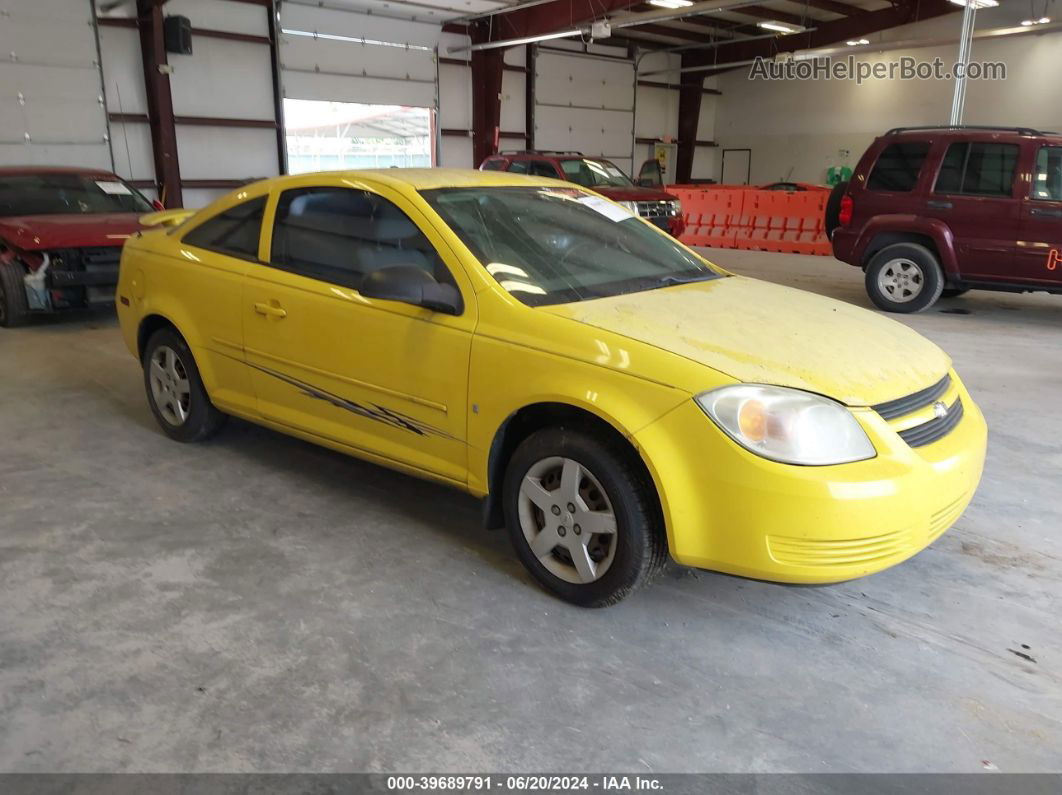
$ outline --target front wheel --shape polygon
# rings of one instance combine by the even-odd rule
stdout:
[[[584,607],[601,607],[614,604],[651,579],[666,563],[667,545],[653,488],[637,465],[633,453],[582,430],[557,427],[538,431],[519,445],[506,470],[503,498],[506,523],[513,546],[526,568],[540,584],[567,601]]]
[[[204,440],[215,434],[224,424],[225,416],[214,407],[204,387],[191,351],[184,339],[173,328],[162,328],[152,334],[145,348],[143,363],[145,388],[149,405],[159,424],[167,435],[180,442],[194,442]]]
[[[939,298],[944,288],[944,276],[936,256],[924,246],[913,243],[898,243],[886,247],[873,256],[866,269],[865,283],[868,294],[875,305],[886,311],[900,313],[913,313],[922,311],[933,305]]]

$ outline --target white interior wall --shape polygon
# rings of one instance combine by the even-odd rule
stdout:
[[[752,148],[752,183],[784,179],[824,183],[830,165],[854,165],[872,139],[892,127],[948,123],[953,89],[953,81],[869,80],[860,85],[852,81],[751,81],[746,67],[717,77],[722,96],[718,98],[715,137],[723,148]],[[1002,61],[1009,67],[1006,81],[968,81],[965,124],[996,124],[1057,129],[1062,125],[1062,85],[1047,76],[1056,74],[1062,34],[1051,33],[974,40],[973,61]],[[907,41],[951,36],[958,37],[962,15],[954,14],[880,33],[872,41]],[[858,55],[857,61],[888,62],[907,56],[927,61],[939,56],[948,69],[956,58],[958,47],[957,43]],[[1010,6],[978,11],[977,31],[1010,26],[1028,14],[1028,7]]]
[[[0,164],[47,164],[74,165],[107,169],[112,167],[95,34],[90,0],[7,0],[2,8],[3,18],[0,27],[0,51],[5,55],[0,64]]]

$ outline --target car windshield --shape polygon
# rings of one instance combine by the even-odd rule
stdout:
[[[154,210],[143,196],[116,177],[103,175],[89,175],[54,173],[28,175],[0,176],[0,217],[60,214],[129,213],[150,213]]]
[[[582,186],[591,188],[602,187],[633,187],[633,183],[617,166],[606,160],[598,160],[586,158],[561,160],[560,164],[567,179]]]
[[[422,192],[426,199],[499,283],[522,302],[532,306],[579,301],[716,278],[723,275],[705,261],[663,233],[609,201],[578,189],[526,187],[440,189]]]

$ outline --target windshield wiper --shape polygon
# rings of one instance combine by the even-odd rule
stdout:
[[[666,275],[656,280],[654,287],[664,287],[687,284],[709,280],[716,278],[717,274],[709,272],[704,273],[691,276],[677,276],[673,274]]]

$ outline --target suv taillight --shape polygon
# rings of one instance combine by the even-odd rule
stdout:
[[[853,214],[853,201],[851,196],[846,194],[841,199],[838,217],[839,224],[846,227],[851,222]]]

